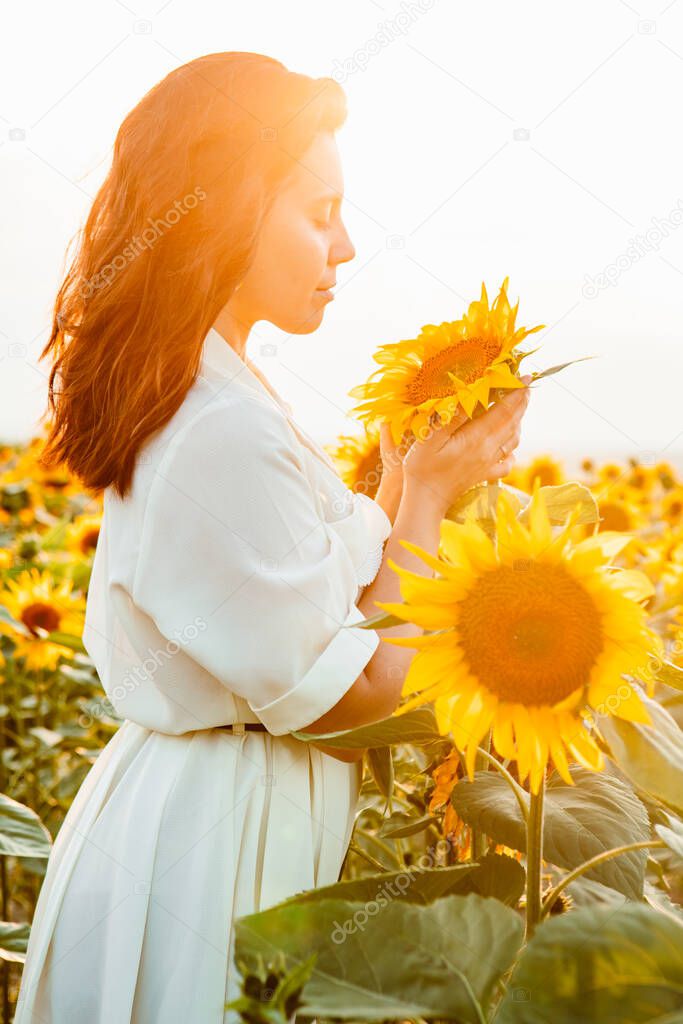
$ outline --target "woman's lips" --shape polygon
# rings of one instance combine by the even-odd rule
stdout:
[[[322,297],[327,300],[333,300],[335,296],[330,289],[316,289],[316,293]]]

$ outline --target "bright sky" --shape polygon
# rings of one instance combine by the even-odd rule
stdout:
[[[377,345],[415,336],[423,324],[456,319],[486,280],[490,296],[509,274],[511,301],[521,298],[518,323],[549,325],[529,340],[543,347],[532,360],[537,369],[589,354],[600,356],[539,384],[527,414],[520,457],[537,451],[682,459],[683,187],[679,100],[683,89],[683,0],[577,0],[572,4],[500,0],[352,0],[344,5],[326,0],[251,0],[250,4],[217,5],[209,0],[67,0],[3,5],[0,22],[4,44],[0,75],[0,238],[0,439],[28,438],[45,407],[47,365],[39,362],[68,242],[82,221],[107,167],[117,126],[148,88],[173,68],[204,53],[228,50],[261,51],[310,76],[334,75],[347,91],[350,117],[338,136],[345,177],[344,218],[357,251],[356,260],[339,268],[337,296],[317,333],[289,338],[267,323],[256,325],[247,352],[292,406],[301,425],[323,444],[360,426],[345,415],[354,402],[346,393],[376,368],[370,356]]]

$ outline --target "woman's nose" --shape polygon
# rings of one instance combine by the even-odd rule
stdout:
[[[356,254],[355,248],[345,227],[343,224],[338,238],[336,238],[331,249],[329,262],[334,265],[352,260]]]

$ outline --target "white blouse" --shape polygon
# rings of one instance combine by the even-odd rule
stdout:
[[[357,606],[361,588],[375,579],[392,523],[378,503],[345,487],[328,455],[294,423],[290,408],[212,327],[204,342],[200,372],[177,412],[140,450],[130,493],[122,501],[109,486],[104,492],[104,512],[88,595],[83,642],[98,671],[102,685],[117,714],[155,731],[178,734],[240,721],[261,721],[274,736],[303,728],[334,706],[354,683],[379,646],[379,633],[354,626],[366,617]]]

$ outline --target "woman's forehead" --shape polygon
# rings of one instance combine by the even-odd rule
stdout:
[[[291,177],[291,188],[306,199],[337,199],[342,197],[344,185],[340,157],[334,138],[331,133],[319,133],[300,161],[297,162]]]

